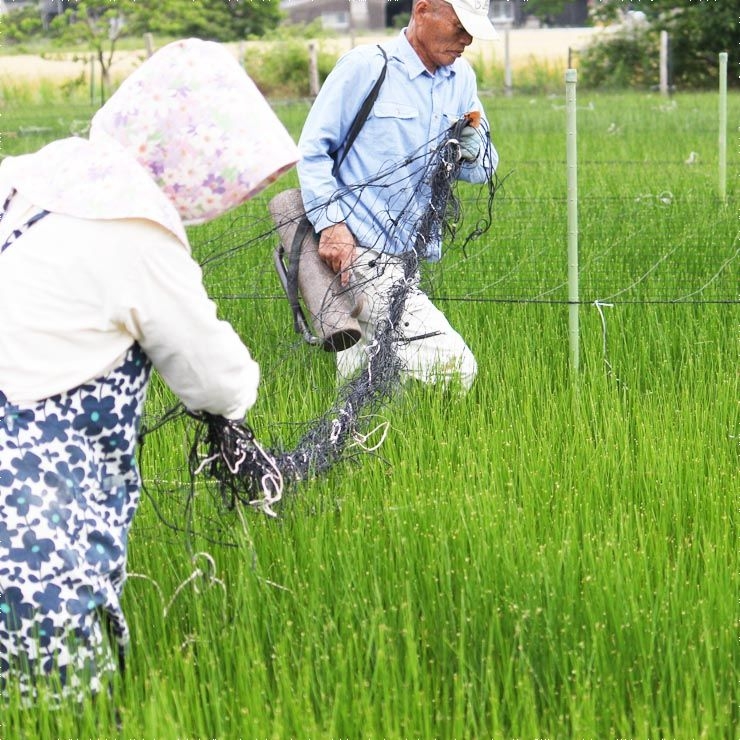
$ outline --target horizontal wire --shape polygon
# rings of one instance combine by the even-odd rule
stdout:
[[[586,299],[575,301],[563,299],[512,298],[459,296],[453,295],[434,295],[433,300],[437,302],[482,303],[536,304],[545,305],[591,305],[600,298]],[[615,305],[658,305],[662,304],[675,305],[740,305],[740,297],[736,299],[707,299],[703,300],[671,299],[615,300],[609,299],[609,302]],[[228,295],[211,295],[212,300],[257,300],[285,302],[285,296],[277,295],[230,294]]]

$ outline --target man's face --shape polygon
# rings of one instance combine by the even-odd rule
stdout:
[[[451,5],[443,0],[419,0],[417,10],[419,27],[418,39],[420,47],[417,52],[427,68],[431,69],[452,64],[455,60],[461,56],[467,46],[472,43],[472,36],[464,29]]]

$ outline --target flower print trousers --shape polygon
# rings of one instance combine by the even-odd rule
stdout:
[[[140,483],[135,454],[138,432],[151,364],[137,343],[132,345],[119,365],[104,376],[69,391],[29,405],[11,405],[0,391],[0,696],[19,695],[23,704],[31,704],[39,697],[42,680],[52,702],[70,697],[78,700],[86,693],[99,691],[105,676],[121,668],[129,634],[119,601],[124,582],[128,532],[139,501]]]

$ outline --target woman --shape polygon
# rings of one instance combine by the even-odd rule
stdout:
[[[230,325],[218,319],[203,287],[200,269],[192,258],[184,225],[204,223],[241,204],[294,164],[298,156],[295,144],[234,58],[218,44],[193,39],[167,45],[136,70],[93,118],[89,139],[71,138],[52,143],[36,153],[3,160],[0,173],[0,694],[20,693],[29,703],[38,696],[37,677],[54,676],[57,697],[80,697],[86,689],[99,690],[102,679],[122,661],[129,634],[119,601],[125,577],[127,534],[138,504],[140,487],[135,455],[137,431],[152,363],[188,408],[240,420],[255,401],[260,370]]]

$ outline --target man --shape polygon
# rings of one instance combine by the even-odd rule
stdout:
[[[474,71],[461,56],[474,37],[490,41],[498,36],[488,18],[488,0],[415,0],[408,27],[382,49],[375,46],[360,46],[343,56],[325,82],[309,114],[299,142],[302,158],[297,169],[308,218],[320,235],[319,254],[346,285],[354,284],[364,294],[359,319],[363,337],[357,344],[337,355],[338,376],[345,380],[367,362],[369,348],[379,320],[385,315],[390,290],[404,275],[398,256],[414,247],[419,216],[429,204],[430,187],[425,177],[425,165],[448,136],[451,126],[467,113],[480,112],[480,125],[466,127],[460,137],[460,179],[475,183],[488,182],[499,160],[488,136],[489,125],[478,97]],[[465,390],[471,387],[478,367],[468,346],[416,284],[407,297],[397,351],[407,376],[426,382],[447,381],[457,377]],[[384,74],[376,99],[354,142],[348,142],[347,133],[378,78]],[[432,234],[422,256],[435,261],[441,256],[441,234]]]

